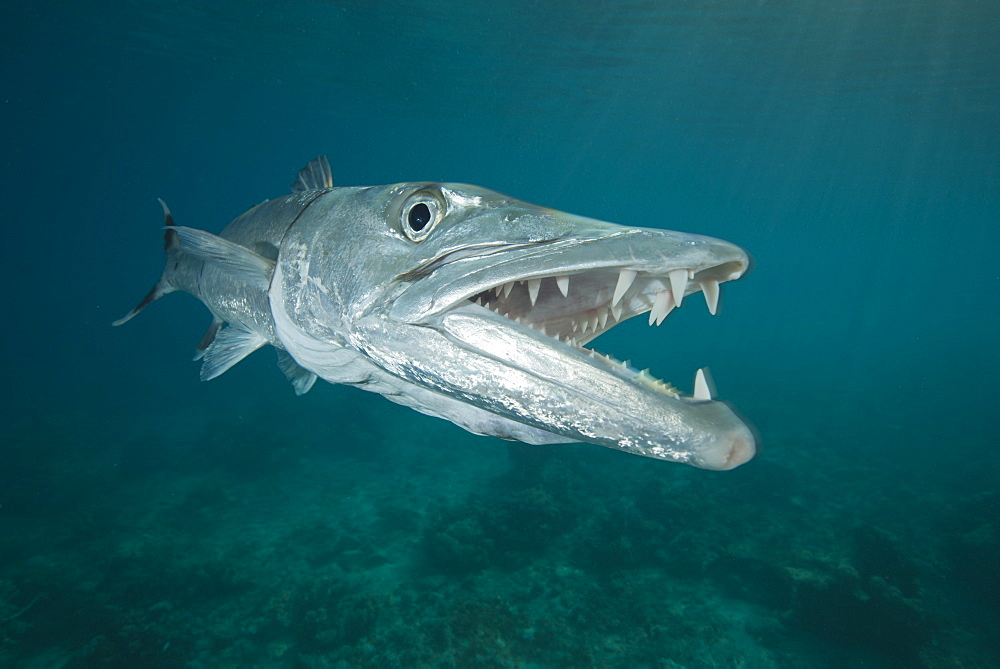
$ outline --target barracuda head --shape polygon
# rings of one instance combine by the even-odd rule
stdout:
[[[754,435],[726,404],[712,400],[700,371],[693,396],[684,396],[671,385],[587,348],[591,340],[626,320],[640,315],[656,326],[699,291],[714,315],[722,283],[740,278],[749,266],[746,253],[732,244],[712,238],[664,230],[625,227],[530,205],[479,187],[454,184],[410,183],[363,189],[336,189],[313,206],[315,223],[296,222],[283,241],[271,297],[280,338],[299,363],[330,381],[357,383],[425,413],[444,417],[474,432],[535,443],[587,442],[710,469],[731,469],[751,459],[756,451]]]

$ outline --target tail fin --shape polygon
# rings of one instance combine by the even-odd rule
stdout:
[[[168,276],[170,269],[170,257],[180,245],[180,241],[176,232],[172,229],[175,225],[172,215],[167,205],[163,200],[159,199],[164,212],[166,230],[164,237],[164,250],[168,258],[167,266],[158,281],[137,306],[124,316],[113,322],[111,326],[119,326],[129,321],[147,306],[158,299],[177,290],[169,283]]]

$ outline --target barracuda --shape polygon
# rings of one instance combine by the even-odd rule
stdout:
[[[213,315],[209,329],[197,347],[203,381],[215,378],[265,344],[277,348],[279,365],[299,395],[308,391],[316,380],[355,385],[426,414],[444,418],[472,432],[536,444],[588,442],[646,456],[711,469],[731,469],[753,458],[756,448],[754,434],[725,403],[713,400],[702,370],[696,371],[693,395],[686,397],[666,382],[586,347],[591,340],[629,318],[647,314],[649,325],[658,325],[695,292],[702,292],[710,312],[716,314],[720,284],[743,276],[749,259],[742,249],[718,239],[666,230],[626,227],[534,206],[477,186],[420,182],[371,187],[334,187],[328,161],[320,156],[300,172],[291,195],[263,202],[234,220],[218,235],[176,225],[164,203],[166,270],[147,296],[114,326],[122,324],[158,298],[175,291],[187,291],[203,302]]]

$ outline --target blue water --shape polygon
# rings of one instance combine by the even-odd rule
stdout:
[[[511,3],[157,2],[5,3],[0,10],[0,101],[4,308],[4,434],[0,452],[0,667],[986,667],[1000,665],[1000,460],[997,445],[1000,314],[1000,4],[969,0],[898,2]],[[723,287],[719,317],[688,303],[657,330],[631,320],[594,344],[689,390],[694,369],[710,365],[720,393],[754,423],[763,444],[757,459],[732,472],[708,472],[588,446],[528,447],[476,436],[357,390],[323,383],[297,399],[265,350],[204,385],[190,356],[209,318],[189,296],[169,296],[120,329],[109,327],[146,292],[162,268],[160,196],[170,204],[178,223],[215,232],[254,203],[283,194],[302,164],[327,153],[340,186],[434,179],[480,184],[531,202],[610,221],[713,235],[748,248],[755,265],[745,279]]]

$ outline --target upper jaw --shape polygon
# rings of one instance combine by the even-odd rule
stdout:
[[[694,292],[703,292],[709,312],[716,313],[719,297],[719,284],[742,277],[750,262],[745,251],[723,240],[671,231],[624,227],[606,224],[611,229],[602,235],[537,242],[533,246],[517,245],[508,249],[492,247],[489,254],[468,256],[443,264],[407,288],[394,302],[389,313],[401,322],[426,322],[470,301],[558,338],[573,338],[581,345],[626,319],[649,311],[651,323],[661,324],[668,313]]]
[[[439,264],[434,271],[416,281],[395,300],[389,313],[402,322],[433,324],[460,308],[474,305],[507,318],[508,328],[591,357],[600,367],[648,389],[676,399],[685,399],[669,384],[643,371],[583,347],[591,340],[629,318],[648,313],[648,323],[659,325],[674,308],[689,301],[693,293],[702,292],[709,312],[716,314],[721,283],[739,278],[748,268],[749,258],[741,248],[719,239],[670,231],[625,227],[586,220],[590,226],[588,237],[540,241],[531,246],[490,248],[489,255],[475,255]],[[706,383],[697,383],[690,400],[712,399]]]

